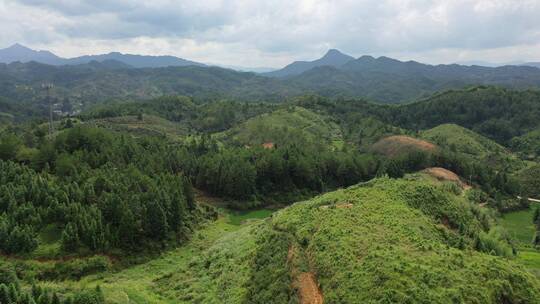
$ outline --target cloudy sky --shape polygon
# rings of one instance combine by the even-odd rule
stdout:
[[[496,62],[527,61],[540,61],[540,0],[292,0],[116,0],[0,0],[0,49],[17,42],[35,49],[46,49],[64,57],[120,51],[126,53],[161,55],[172,55],[207,63],[256,67],[280,67],[294,60],[310,60],[319,57],[329,48],[335,48],[357,57],[366,54],[377,56],[384,55],[402,59],[411,59],[431,63],[444,63],[477,60]]]

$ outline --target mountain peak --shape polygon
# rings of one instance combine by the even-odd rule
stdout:
[[[336,59],[340,60],[339,59],[350,61],[348,60],[353,60],[354,58],[348,55],[347,55],[336,49],[329,49],[325,55],[320,59],[318,60],[332,59],[332,60]]]
[[[6,50],[19,51],[23,50],[26,51],[34,51],[29,48],[25,46],[18,43],[16,43],[6,48]]]
[[[266,76],[277,77],[284,77],[294,75],[298,75],[311,69],[324,66],[339,67],[350,61],[354,60],[353,57],[345,54],[336,49],[329,49],[325,55],[319,59],[312,61],[298,61],[294,62],[279,70],[267,73],[265,73]]]
[[[325,55],[323,57],[339,55],[346,55],[344,54],[340,51],[337,49],[329,49]]]

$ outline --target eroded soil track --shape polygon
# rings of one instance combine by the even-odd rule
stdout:
[[[298,288],[300,304],[323,304],[323,297],[322,293],[319,288],[314,274],[310,272],[305,272],[299,274],[296,279],[297,288]]]
[[[297,245],[292,245],[289,247],[288,258],[288,262],[291,263],[291,273],[293,277],[293,287],[298,291],[299,304],[323,304],[324,299],[323,294],[317,282],[316,275],[312,272],[303,272],[299,271],[299,264],[303,258],[301,250]]]

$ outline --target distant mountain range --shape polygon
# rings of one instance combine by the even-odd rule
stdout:
[[[172,56],[152,56],[125,54],[117,52],[112,52],[107,54],[95,55],[88,55],[72,58],[62,58],[48,51],[36,51],[19,44],[15,44],[7,48],[0,50],[0,63],[24,62],[23,63],[33,61],[53,65],[67,65],[86,64],[94,61],[101,62],[109,60],[114,60],[135,68],[155,68],[173,66],[205,66],[205,64],[184,59]]]
[[[530,62],[516,61],[501,63],[496,63],[485,61],[460,61],[455,63],[457,63],[457,64],[470,66],[474,65],[478,66],[491,67],[499,67],[512,65],[515,66],[527,66],[536,67],[540,68],[540,62]]]
[[[248,101],[281,101],[287,98],[305,94],[316,94],[329,97],[357,98],[361,97],[384,103],[395,103],[406,102],[426,97],[437,91],[479,85],[493,85],[517,89],[540,88],[540,68],[516,65],[497,67],[470,66],[454,64],[446,65],[430,65],[412,61],[400,61],[393,58],[364,56],[355,59],[336,50],[330,50],[320,59],[309,62],[295,62],[280,70],[261,74],[249,73],[194,63],[186,60],[163,57],[124,55],[118,53],[96,56],[86,56],[70,59],[71,64],[64,64],[65,60],[45,51],[38,52],[16,45],[7,52],[3,50],[0,54],[1,61],[27,61],[38,57],[49,64],[35,62],[0,64],[0,97],[15,101],[30,101],[42,98],[41,85],[44,81],[54,83],[56,95],[87,103],[93,103],[110,99],[144,99],[174,94],[191,96],[204,99],[227,98]],[[187,65],[147,68],[167,64],[183,64]]]
[[[380,57],[378,61],[372,61],[374,58],[370,56],[363,56],[357,59],[349,55],[343,53],[335,49],[330,49],[322,58],[312,61],[296,61],[284,67],[284,68],[261,74],[265,76],[282,78],[299,75],[312,69],[323,67],[332,67],[344,70],[351,70],[351,67],[365,64],[368,60],[373,62],[371,64],[384,61],[393,61],[393,63],[397,63],[401,62],[384,56]],[[514,65],[515,66],[528,66],[540,68],[540,62],[513,62],[502,64],[493,63],[485,61],[464,61],[456,64],[448,65],[438,65],[439,67],[446,66],[452,66],[459,65],[464,67],[466,66],[493,67],[491,68]],[[408,62],[412,63],[415,61],[410,61]]]
[[[207,64],[188,60],[173,56],[157,56],[124,54],[117,52],[111,52],[107,54],[93,55],[87,55],[71,58],[63,58],[56,55],[49,51],[43,50],[34,50],[17,43],[7,48],[0,50],[0,63],[5,63],[20,62],[25,63],[33,61],[51,65],[70,65],[85,64],[95,61],[99,62],[110,61],[114,61],[125,64],[125,67],[142,68],[176,67],[189,66],[217,66],[243,72],[251,72],[258,73],[264,76],[281,78],[299,75],[312,69],[325,66],[330,67],[341,68],[351,62],[357,60],[353,57],[343,53],[336,49],[330,49],[322,58],[311,61],[296,61],[288,65],[281,69],[276,69],[265,67],[246,67],[215,64]],[[540,67],[540,62],[525,62],[517,61],[508,63],[500,64],[483,61],[464,61],[457,64],[468,66],[499,67],[508,65]]]

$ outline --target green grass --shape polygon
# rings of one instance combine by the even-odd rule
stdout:
[[[445,149],[448,149],[462,154],[472,159],[481,161],[491,166],[506,167],[510,166],[513,170],[517,170],[521,168],[526,164],[505,148],[494,141],[479,134],[473,131],[455,124],[443,124],[431,129],[421,132],[421,137],[432,142]]]
[[[242,231],[257,223],[256,219],[267,217],[273,212],[269,210],[259,210],[255,211],[231,214],[227,210],[214,222],[208,223],[194,234],[191,240],[184,246],[166,252],[156,258],[144,263],[126,268],[116,272],[101,273],[85,277],[78,281],[45,282],[44,285],[56,290],[63,291],[77,290],[83,288],[95,288],[96,285],[100,285],[105,295],[107,304],[150,303],[179,303],[174,290],[163,290],[157,282],[163,279],[187,269],[190,264],[205,252],[226,246],[231,246],[237,251],[250,245],[241,235]],[[41,233],[40,238],[53,242],[56,238],[53,227],[49,227]],[[238,275],[237,269],[231,269],[230,277],[227,281]],[[210,293],[204,285],[201,294]],[[244,224],[247,219],[255,219],[248,224]],[[181,291],[181,295],[186,295],[185,291]],[[171,298],[172,294],[176,297]]]
[[[523,268],[537,269],[540,259],[535,251],[521,251],[515,260],[474,250],[475,234],[493,246],[484,251],[493,253],[502,240],[496,239],[496,229],[487,230],[486,224],[493,223],[483,209],[469,203],[465,196],[455,195],[440,184],[419,175],[414,178],[396,180],[385,178],[322,195],[277,211],[261,210],[230,213],[226,211],[214,222],[208,223],[194,234],[189,242],[150,261],[113,272],[106,272],[87,276],[78,281],[69,280],[44,283],[51,289],[65,291],[101,286],[108,304],[149,303],[163,304],[176,303],[260,303],[268,304],[297,303],[297,295],[293,287],[294,271],[313,272],[317,278],[327,303],[498,303],[506,301],[517,303],[532,303],[540,297],[540,281]],[[54,243],[57,237],[54,227],[49,227],[42,232],[42,240]],[[291,247],[297,252],[290,261]]]
[[[522,264],[533,273],[540,279],[540,251],[532,249],[522,249],[518,251],[517,261]]]
[[[271,210],[265,209],[259,209],[261,210],[241,211],[231,211],[231,212],[228,217],[229,217],[229,222],[233,225],[240,225],[249,220],[254,219],[263,219],[269,217],[275,211]]]
[[[62,228],[59,226],[54,224],[50,224],[43,229],[38,235],[38,248],[32,253],[32,257],[37,258],[52,258],[56,257],[60,254],[61,248],[60,239],[61,241]]]
[[[517,240],[523,245],[530,245],[534,237],[535,229],[532,219],[535,208],[540,208],[540,203],[532,203],[530,208],[525,210],[521,210],[507,213],[502,216],[501,223],[504,228],[508,231],[513,238]]]
[[[535,227],[532,221],[535,208],[540,208],[540,203],[531,203],[531,207],[529,209],[510,212],[503,215],[501,221],[501,225],[508,231],[512,238],[518,241],[517,247],[518,253],[516,261],[522,264],[539,278],[540,278],[540,251],[536,250],[532,245],[532,241],[535,234]]]
[[[327,303],[501,303],[500,292],[508,287],[512,293],[503,295],[510,301],[532,302],[540,296],[540,282],[509,258],[494,256],[474,250],[474,234],[482,234],[480,238],[493,246],[504,246],[497,237],[497,229],[493,228],[489,233],[483,228],[489,215],[480,208],[469,203],[465,197],[454,195],[432,181],[427,182],[420,176],[415,180],[378,179],[363,185],[329,193],[304,202],[300,202],[274,213],[269,219],[250,224],[216,242],[182,269],[158,280],[159,290],[182,303],[295,303],[297,298],[291,284],[294,275],[292,268],[315,273]],[[292,247],[297,253],[291,262],[288,257]],[[491,247],[485,251],[495,252]]]
[[[316,144],[334,148],[339,148],[342,144],[342,136],[340,128],[336,123],[305,108],[288,106],[290,107],[280,109],[254,117],[239,125],[227,131],[215,135],[215,139],[240,145],[257,146],[267,142],[271,142],[279,146],[291,144]]]
[[[139,120],[137,117],[132,115],[99,119],[89,121],[88,124],[95,124],[99,126],[118,131],[128,132],[136,136],[146,135],[157,136],[165,136],[173,140],[182,140],[188,133],[187,128],[181,124],[173,122],[157,116],[145,114],[143,116],[143,120]]]

